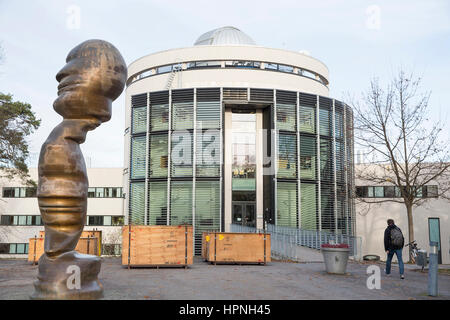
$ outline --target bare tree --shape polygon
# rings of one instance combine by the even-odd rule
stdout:
[[[365,148],[374,160],[370,166],[365,166],[355,174],[357,178],[376,185],[389,186],[394,193],[391,198],[357,198],[366,203],[397,202],[404,203],[407,215],[409,243],[414,240],[413,208],[421,205],[431,197],[442,197],[448,199],[448,192],[450,188],[450,180],[449,143],[441,138],[444,126],[441,121],[433,122],[429,119],[429,104],[430,92],[421,92],[421,78],[401,70],[384,89],[380,87],[378,79],[371,80],[370,89],[364,93],[359,103],[355,103],[355,140],[358,146]]]

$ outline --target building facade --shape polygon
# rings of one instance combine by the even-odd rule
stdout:
[[[10,180],[6,179],[0,179],[0,257],[10,257],[25,258],[28,251],[29,238],[37,237],[44,228],[41,218],[36,195],[36,188],[25,186],[23,182],[17,179]],[[121,229],[124,222],[123,210],[124,200],[122,189],[123,176],[123,168],[87,168],[89,182],[86,225],[84,230],[102,230],[102,253],[110,255],[120,254],[121,242]],[[37,182],[38,173],[36,168],[29,168],[31,179]]]
[[[384,250],[384,232],[387,226],[387,219],[393,219],[396,225],[401,229],[405,239],[405,245],[409,242],[408,235],[408,225],[406,209],[404,203],[395,203],[387,200],[401,200],[400,190],[392,185],[376,185],[367,181],[356,179],[356,235],[361,238],[362,255],[378,255],[382,260],[386,260],[386,254]],[[432,181],[421,189],[418,196],[424,199],[423,204],[413,208],[413,216],[414,236],[418,247],[429,252],[429,241],[435,241],[439,243],[438,256],[439,263],[450,264],[450,202],[442,197],[438,197],[438,184]],[[368,164],[357,164],[355,170],[372,170],[375,166]],[[407,259],[409,249],[404,247],[403,252],[404,260]],[[380,203],[367,204],[376,201],[384,201]]]
[[[353,235],[355,227],[353,202],[350,198],[350,191],[353,186],[353,114],[350,106],[329,97],[329,77],[327,67],[320,61],[302,53],[257,46],[251,38],[235,27],[224,27],[202,34],[192,47],[164,51],[144,56],[129,65],[126,96],[125,165],[124,186],[127,190],[125,215],[130,224],[159,225],[193,224],[195,232],[195,248],[198,255],[201,245],[201,231],[212,230],[228,231],[231,223],[262,228],[264,220],[277,225]]]

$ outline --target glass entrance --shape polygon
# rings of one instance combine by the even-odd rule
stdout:
[[[233,224],[236,224],[244,226],[252,227],[256,227],[255,212],[255,203],[253,202],[233,202],[232,215],[233,221],[232,219]]]
[[[256,134],[256,115],[255,110],[234,110],[233,108],[231,117],[232,123],[232,167],[232,223],[244,226],[252,227],[256,227]]]

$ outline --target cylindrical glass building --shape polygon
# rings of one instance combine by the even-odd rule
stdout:
[[[129,66],[126,97],[125,164],[125,186],[128,186],[126,216],[131,224],[169,225],[190,224],[194,225],[196,254],[200,253],[202,232],[208,230],[229,231],[230,223],[262,228],[264,219],[272,224],[308,230],[318,230],[354,235],[354,206],[350,195],[354,182],[353,157],[353,114],[351,108],[344,103],[328,97],[328,69],[323,63],[305,54],[290,51],[257,46],[251,38],[235,27],[223,27],[201,35],[193,47],[167,50],[142,57]]]

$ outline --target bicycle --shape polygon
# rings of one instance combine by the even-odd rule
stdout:
[[[422,272],[427,264],[427,258],[426,251],[419,249],[415,240],[413,240],[413,241],[405,245],[404,247],[408,247],[409,246],[410,248],[412,263],[417,264],[417,265],[422,267]]]

